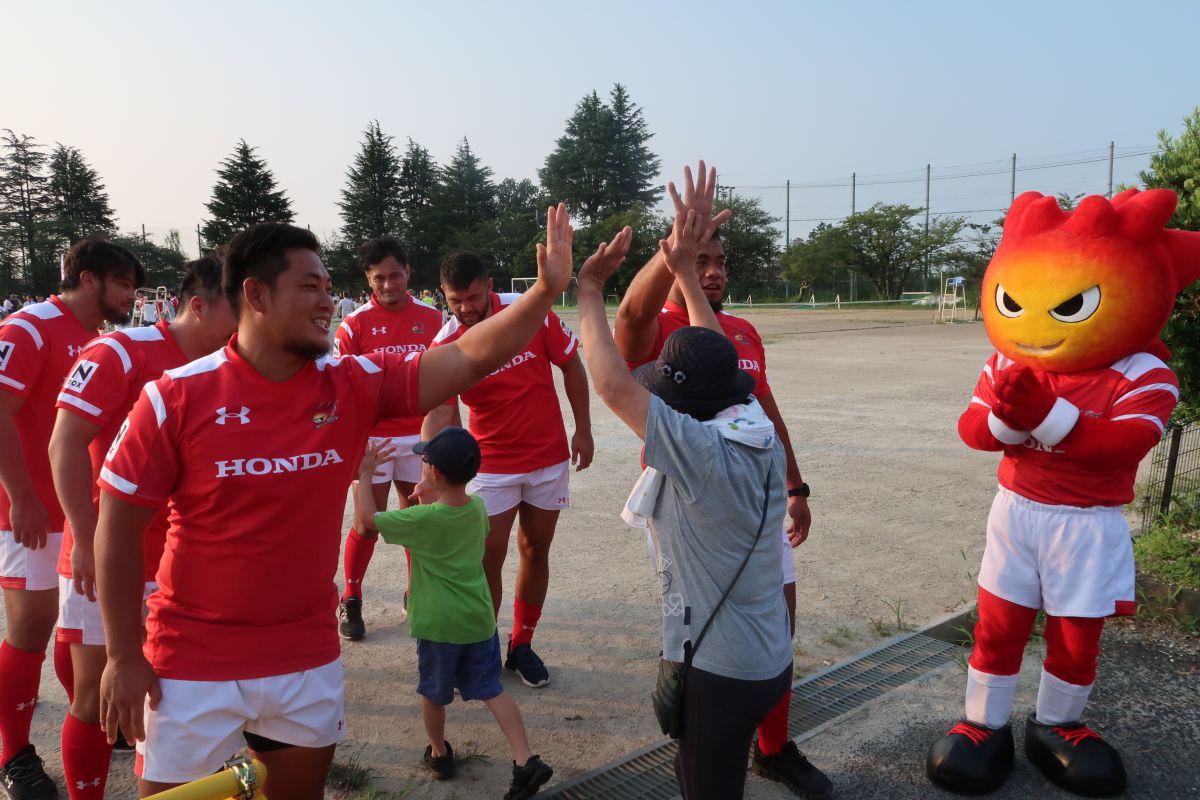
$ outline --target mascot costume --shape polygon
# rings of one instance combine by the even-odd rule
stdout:
[[[1002,452],[998,489],[988,517],[986,547],[979,575],[978,620],[968,669],[964,719],[931,746],[926,773],[933,783],[960,794],[984,794],[1000,787],[1013,766],[1014,750],[1010,716],[1021,661],[1038,609],[1044,609],[1046,652],[1035,709],[1025,722],[1025,754],[1054,784],[1084,796],[1113,796],[1125,790],[1125,769],[1118,751],[1080,721],[1093,685],[1103,618],[1135,611],[1135,574],[1130,536],[1121,507],[1132,500],[1137,465],[1159,440],[1179,397],[1177,378],[1162,360],[1170,355],[1158,337],[1173,308],[1176,294],[1200,276],[1200,233],[1164,229],[1177,204],[1172,191],[1130,189],[1112,198],[1087,196],[1072,213],[1061,209],[1054,198],[1030,192],[1017,197],[1006,217],[1002,239],[983,279],[983,320],[996,353],[987,361],[958,430],[969,448]]]

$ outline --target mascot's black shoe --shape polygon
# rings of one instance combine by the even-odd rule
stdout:
[[[1126,787],[1126,772],[1120,754],[1097,733],[1079,722],[1064,723],[1060,725],[1043,725],[1030,715],[1026,723],[1025,742],[1025,755],[1050,781],[1069,792],[1088,797],[1113,797],[1122,794]]]
[[[951,728],[946,735],[931,746],[927,756],[926,773],[930,781],[941,788],[960,794],[976,795],[989,793],[999,788],[1012,770],[1014,759],[1014,748],[1011,724],[995,730],[963,720]]]

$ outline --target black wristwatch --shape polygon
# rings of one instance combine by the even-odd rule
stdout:
[[[797,497],[809,498],[810,494],[810,488],[808,484],[803,481],[798,487],[788,490],[787,494],[788,498]]]

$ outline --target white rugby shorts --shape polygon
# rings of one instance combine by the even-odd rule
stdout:
[[[986,546],[978,581],[983,589],[1006,600],[1028,608],[1041,608],[1052,616],[1092,618],[1134,613],[1136,600],[1134,561],[1129,530],[1120,507],[1078,507],[1038,503],[1000,486],[988,517]]]
[[[569,507],[569,476],[570,460],[527,473],[509,474],[479,473],[468,485],[468,491],[479,496],[483,500],[487,515],[492,516],[511,510],[523,502],[544,510],[561,510]]]
[[[412,453],[413,446],[421,440],[419,435],[398,437],[370,437],[368,441],[370,445],[381,441],[390,441],[396,448],[391,459],[380,463],[372,479],[372,484],[384,484],[393,481],[416,483],[421,480],[421,456]]]
[[[86,596],[75,592],[72,579],[60,576],[58,581],[59,593],[59,614],[57,622],[56,641],[93,646],[104,646],[106,641],[98,602],[89,600]],[[158,588],[155,581],[145,583],[142,611],[142,620],[144,626],[148,613],[146,599]]]
[[[220,770],[225,761],[235,756],[244,746],[243,731],[297,747],[320,748],[339,743],[345,736],[343,666],[340,658],[325,665],[305,671],[264,678],[234,681],[198,681],[159,679],[162,696],[156,711],[146,706],[146,739],[136,745],[143,762],[141,777],[151,782],[183,783],[203,778]]]
[[[9,589],[21,589],[35,591],[54,589],[58,586],[57,564],[63,536],[62,532],[48,533],[45,547],[34,550],[18,544],[12,531],[0,531],[0,588]]]

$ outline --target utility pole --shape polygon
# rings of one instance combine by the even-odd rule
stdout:
[[[926,254],[925,265],[925,276],[928,277],[930,270],[930,261],[928,247],[928,240],[930,224],[930,185],[931,167],[927,162],[926,172],[925,191],[925,227],[924,225]],[[923,291],[925,290],[925,286],[923,282]]]
[[[1015,199],[1016,171],[1017,155],[1012,153],[1011,172],[1010,197],[1010,205]]]
[[[1114,142],[1110,140],[1108,159],[1108,188],[1107,197],[1111,198],[1113,193],[1113,178],[1114,156]]]
[[[853,216],[856,212],[856,172],[852,172],[852,180],[851,184],[852,192],[852,196],[851,201],[852,209],[851,213]]]
[[[144,246],[146,243],[146,232],[144,223],[141,224],[142,240]],[[1111,187],[1111,181],[1109,186]]]
[[[790,244],[790,178],[786,182],[786,202],[785,206],[786,210],[785,237],[785,251]]]
[[[201,235],[201,228],[199,223],[197,223],[196,229],[198,252],[198,256],[203,256],[203,247]]]

